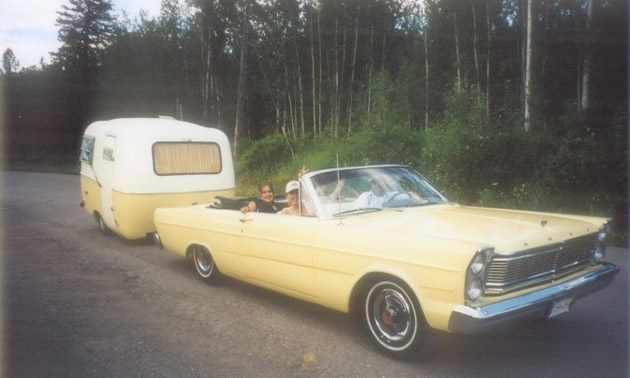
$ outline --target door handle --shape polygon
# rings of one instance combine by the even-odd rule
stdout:
[[[238,220],[242,223],[251,222],[252,220],[252,218],[241,218]]]

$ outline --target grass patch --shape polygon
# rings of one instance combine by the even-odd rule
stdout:
[[[15,157],[6,159],[2,169],[6,170],[19,171],[42,172],[69,174],[79,174],[80,168],[80,164],[77,154],[57,155],[29,154],[31,155],[20,157]]]

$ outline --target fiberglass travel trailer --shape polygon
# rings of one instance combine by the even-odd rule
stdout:
[[[80,155],[81,204],[89,214],[94,216],[103,233],[112,231],[127,239],[140,239],[155,231],[153,220],[154,210],[159,207],[173,207],[212,202],[214,196],[234,196],[235,180],[232,157],[228,138],[222,131],[172,119],[129,118],[95,122],[88,126],[84,133]]]

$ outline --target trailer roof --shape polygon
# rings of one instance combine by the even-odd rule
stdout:
[[[125,135],[132,136],[145,136],[149,135],[160,139],[165,137],[182,138],[198,138],[210,136],[222,132],[215,128],[206,127],[187,122],[172,119],[158,118],[122,118],[105,121],[97,121],[88,126],[85,133],[91,135],[104,135],[121,136]]]

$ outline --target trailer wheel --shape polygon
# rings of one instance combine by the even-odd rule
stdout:
[[[100,215],[99,213],[95,212],[94,215],[97,223],[100,230],[103,235],[107,236],[111,235],[111,232]]]

